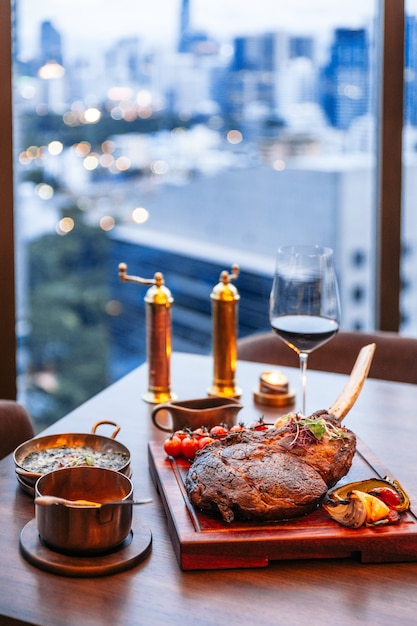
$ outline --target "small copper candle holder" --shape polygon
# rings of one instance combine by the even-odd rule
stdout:
[[[259,380],[259,387],[253,391],[254,399],[258,404],[272,406],[285,406],[294,404],[295,400],[295,394],[289,387],[289,382],[287,377],[279,371],[275,370],[262,373]]]

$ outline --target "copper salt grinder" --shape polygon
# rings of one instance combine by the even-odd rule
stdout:
[[[212,344],[214,364],[214,377],[212,386],[207,393],[212,396],[233,397],[240,398],[242,391],[235,384],[235,376],[237,357],[238,304],[240,296],[236,288],[232,283],[239,275],[239,265],[233,265],[231,274],[223,270],[220,275],[220,281],[213,289],[211,294],[212,310]]]
[[[119,276],[122,282],[132,282],[144,285],[152,285],[147,291],[144,299],[146,310],[146,341],[148,372],[148,391],[141,396],[147,403],[158,404],[173,400],[176,396],[171,392],[170,385],[171,330],[171,306],[174,301],[170,291],[165,285],[162,273],[156,272],[153,279],[147,279],[136,276],[127,275],[127,267],[126,263],[119,263]]]

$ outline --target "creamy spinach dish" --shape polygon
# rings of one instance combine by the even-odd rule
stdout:
[[[116,470],[121,469],[129,460],[128,455],[124,452],[97,450],[87,446],[64,446],[52,448],[47,448],[29,453],[20,463],[21,467],[30,472],[37,473],[45,473],[54,470],[66,467],[81,466],[93,466]]]

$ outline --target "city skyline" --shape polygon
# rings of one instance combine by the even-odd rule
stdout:
[[[328,25],[329,54],[322,64],[313,58],[313,40],[324,41],[308,11],[300,12],[301,0],[293,0],[302,22],[274,20],[265,8],[283,4],[266,0],[250,6],[254,19],[249,29],[243,9],[234,21],[235,0],[226,0],[212,29],[210,19],[218,0],[206,2],[206,18],[202,23],[201,0],[190,0],[192,31],[204,30],[208,37],[222,41],[221,32],[237,38],[229,48],[235,62],[221,66],[214,52],[210,57],[197,53],[179,55],[181,0],[156,0],[139,22],[132,0],[119,1],[110,34],[105,36],[109,2],[100,4],[100,21],[95,16],[96,0],[87,0],[81,14],[79,0],[69,3],[40,0],[34,7],[21,0],[16,24],[33,39],[32,63],[16,65],[23,75],[21,108],[22,138],[28,139],[17,166],[21,184],[16,186],[17,222],[26,246],[19,262],[19,321],[33,320],[39,309],[25,310],[30,278],[35,288],[29,297],[34,303],[47,285],[33,278],[38,268],[28,256],[41,242],[40,221],[47,237],[69,236],[64,246],[55,242],[59,251],[80,237],[80,225],[107,231],[112,251],[104,259],[115,267],[122,259],[145,275],[162,270],[178,304],[179,320],[174,332],[175,349],[195,350],[210,349],[209,299],[204,293],[196,304],[194,291],[209,293],[199,279],[210,269],[218,278],[220,269],[236,261],[241,269],[239,285],[246,332],[259,329],[269,286],[272,252],[279,243],[316,241],[337,249],[341,276],[345,328],[367,329],[373,326],[374,274],[371,238],[374,190],[374,120],[367,114],[369,68],[367,34],[373,30],[375,11],[367,17],[365,9],[375,8],[378,0],[362,0],[360,9],[355,0],[325,3],[334,9],[349,6],[350,14],[340,12],[332,24],[330,14],[319,18]],[[108,367],[116,378],[138,358],[145,358],[144,335],[134,335],[143,343],[135,346],[131,340],[138,323],[137,306],[114,272],[109,279],[121,290],[113,292],[110,303],[119,303],[125,314],[106,323],[118,323]],[[405,185],[408,262],[406,281],[415,282],[415,235],[413,205],[417,183],[416,166],[407,164]],[[57,47],[66,71],[63,81],[44,83],[35,71],[47,58],[55,58]],[[414,288],[403,296],[403,326],[414,333]],[[168,46],[167,54],[152,54],[152,43],[144,38],[154,27]],[[49,354],[49,337],[30,355],[40,372]],[[103,121],[85,126],[90,119],[81,103],[87,106],[98,103]],[[118,99],[108,97],[108,88],[118,82],[130,88]],[[244,271],[257,276],[255,292],[245,293]],[[30,328],[32,345],[42,333],[42,318]],[[51,302],[67,307],[58,283]],[[325,108],[318,96],[325,77],[327,86]],[[75,60],[66,51],[80,41]],[[227,132],[236,119],[243,132]],[[31,17],[30,25],[18,22],[23,12]],[[121,353],[123,333],[131,354]],[[151,20],[163,13],[165,32],[157,20]],[[61,346],[63,332],[56,332],[56,345]],[[322,112],[331,113],[331,129]],[[209,115],[207,128],[201,133],[205,115]],[[276,122],[289,118],[288,129]],[[312,0],[304,0],[303,6],[311,10]],[[323,0],[314,1],[315,15]],[[106,276],[100,289],[109,287]],[[62,11],[71,6],[72,17]],[[265,294],[260,296],[260,276]],[[107,71],[93,73],[103,65]],[[305,34],[304,41],[292,41]]]
[[[36,15],[29,0],[17,0],[17,13],[21,54],[27,58],[33,58],[38,44],[41,21],[50,20],[63,35],[64,52],[72,56],[80,54],[80,47],[89,43],[92,50],[83,52],[94,54],[95,47],[130,36],[140,36],[145,42],[170,47],[175,46],[178,39],[181,0],[155,0],[150,8],[130,0],[120,0],[116,8],[110,3],[103,3],[99,0],[89,0],[88,5],[90,12],[86,10],[86,3],[81,0],[72,0],[68,8],[51,0],[40,0],[36,6]],[[211,0],[209,4],[200,0],[192,0],[190,11],[192,29],[203,30],[210,35],[226,39],[241,34],[247,35],[281,29],[290,30],[295,34],[310,34],[323,39],[337,26],[358,27],[368,24],[376,10],[376,0],[339,0],[336,6],[328,0],[316,0],[313,5],[310,0],[294,0],[290,6],[277,6],[276,0],[259,0],[256,12],[251,3],[242,4],[239,0]],[[137,24],[132,18],[132,8],[138,17]],[[99,25],[95,17],[98,13],[101,17]],[[301,13],[304,19],[299,19]]]

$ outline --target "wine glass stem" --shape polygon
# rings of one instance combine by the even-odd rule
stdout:
[[[299,356],[301,376],[302,388],[302,412],[305,417],[306,415],[306,395],[307,373],[307,365],[308,353],[300,353]]]

